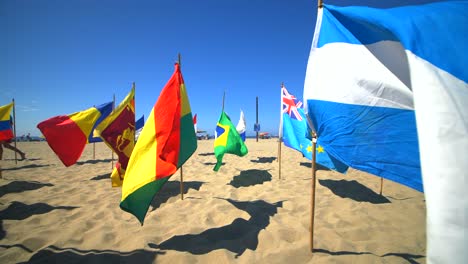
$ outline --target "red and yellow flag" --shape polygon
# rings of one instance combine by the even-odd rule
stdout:
[[[11,112],[13,108],[13,101],[12,103],[2,106],[0,106],[0,141],[6,141],[10,140],[14,137],[12,129]]]
[[[163,89],[146,122],[130,158],[122,188],[122,197],[120,205],[121,209],[135,215],[142,225],[149,206],[153,198],[163,185],[194,152],[197,147],[197,141],[194,129],[191,110],[179,64],[176,63],[174,73]]]
[[[118,156],[118,160],[114,169],[111,175],[112,185],[114,187],[122,186],[122,182],[124,178],[130,156],[133,150],[135,142],[135,103],[134,99],[135,95],[135,84],[133,84],[131,91],[121,103],[115,108],[113,112],[96,127],[96,131],[108,147]]]

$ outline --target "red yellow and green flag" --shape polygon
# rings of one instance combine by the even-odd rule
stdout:
[[[153,198],[167,181],[188,159],[195,151],[197,147],[197,142],[190,105],[179,64],[176,63],[174,73],[163,89],[148,118],[141,133],[130,158],[122,188],[121,209],[135,215],[142,225],[150,204]]]

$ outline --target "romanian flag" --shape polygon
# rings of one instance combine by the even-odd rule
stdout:
[[[85,146],[88,142],[88,138],[92,132],[94,125],[101,116],[104,108],[107,104],[103,104],[96,107],[92,107],[86,110],[68,115],[62,115],[53,117],[39,123],[37,127],[42,133],[46,139],[49,145],[66,167],[70,166],[76,163],[83,151]]]
[[[174,73],[162,91],[150,114],[140,135],[130,159],[122,189],[121,209],[135,215],[143,226],[144,219],[152,199],[165,183],[185,162],[195,151],[197,147],[197,141],[194,129],[191,110],[182,75],[179,66],[176,62]]]
[[[11,114],[10,114],[13,107],[13,102],[11,103],[0,107],[0,141],[7,141],[12,139],[13,138],[12,125],[11,118]]]
[[[225,153],[234,154],[241,157],[246,155],[249,152],[244,142],[234,126],[231,121],[228,115],[223,111],[217,124],[216,131],[216,138],[214,142],[214,151],[217,162],[213,170],[218,171],[222,164],[222,160]]]
[[[106,144],[118,157],[118,161],[111,175],[112,185],[114,187],[122,186],[122,182],[126,171],[128,162],[134,147],[135,143],[135,84],[133,84],[131,91],[121,103],[117,106],[113,112],[96,127],[97,132]]]

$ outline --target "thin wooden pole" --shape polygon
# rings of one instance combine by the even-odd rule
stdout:
[[[322,8],[323,6],[323,0],[318,0],[318,8]]]
[[[111,168],[113,171],[114,167],[114,152],[111,148]],[[112,111],[116,110],[115,109],[115,94],[113,94],[113,100]]]
[[[382,195],[383,187],[383,179],[381,176],[381,180],[380,191],[380,195]]]
[[[282,137],[279,137],[278,142],[278,155],[279,171],[279,179],[281,179],[281,145]]]
[[[256,98],[256,122],[258,128],[258,123],[259,125],[258,120],[258,95]],[[258,142],[259,136],[259,132],[257,128],[256,135],[256,142]]]
[[[222,110],[224,113],[225,99],[225,91],[223,93],[222,106]]]
[[[14,145],[15,149],[17,148],[16,131],[16,121],[15,106],[15,102],[14,98],[12,99],[13,105],[13,125]],[[15,158],[15,163],[16,165],[18,160],[17,157],[17,153],[16,151],[14,152]]]
[[[183,167],[181,164],[180,171],[180,188],[181,200],[185,199],[184,198],[183,193],[184,193],[184,189],[183,174]],[[179,67],[181,70],[181,55],[179,52],[178,57],[178,61]]]
[[[312,146],[313,150],[312,157],[312,175],[311,186],[311,211],[310,238],[310,248],[311,252],[313,252],[314,226],[315,206],[315,192],[316,186],[315,188],[316,182],[316,146],[317,138],[315,133],[314,132],[312,139]]]

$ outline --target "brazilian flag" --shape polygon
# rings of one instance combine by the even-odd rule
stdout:
[[[241,157],[246,155],[249,152],[244,142],[234,126],[231,121],[228,115],[223,111],[217,124],[216,131],[216,138],[214,142],[214,151],[217,162],[213,170],[218,171],[222,164],[222,161],[224,154],[228,153],[236,155]]]

